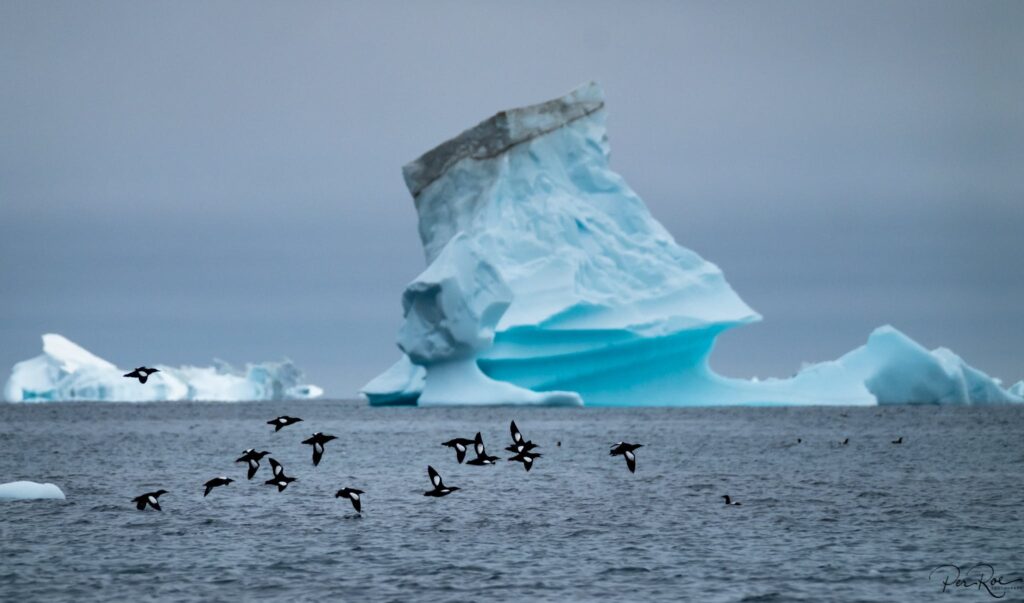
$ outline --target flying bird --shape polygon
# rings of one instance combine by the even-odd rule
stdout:
[[[290,477],[285,474],[282,465],[272,457],[269,461],[272,467],[273,477],[265,482],[266,485],[272,485],[277,487],[279,492],[284,491],[291,482],[296,481],[296,478]]]
[[[724,499],[725,505],[730,506],[741,506],[741,503],[736,501],[732,501],[732,500],[729,495],[723,495],[722,498]]]
[[[337,491],[335,497],[348,498],[356,511],[356,512],[361,514],[361,500],[360,495],[363,494],[363,490],[354,489],[345,487]]]
[[[235,480],[225,477],[222,476],[211,479],[204,484],[205,488],[204,495],[202,496],[206,497],[214,488],[218,487],[225,486],[233,482]]]
[[[247,478],[251,480],[256,473],[260,466],[260,461],[265,455],[269,454],[269,451],[257,451],[251,448],[243,451],[242,456],[234,462],[246,462],[248,465],[248,471]]]
[[[431,465],[427,468],[429,477],[433,486],[432,490],[424,492],[424,496],[433,497],[443,497],[461,488],[455,487],[449,487],[445,486],[440,475],[437,472]]]
[[[505,448],[508,452],[520,453],[532,450],[538,447],[536,444],[531,441],[525,440],[514,421],[512,421],[510,425],[510,430],[513,441],[512,445]]]
[[[891,442],[892,444],[896,444],[898,445],[903,443],[903,438],[901,435],[898,439]]]
[[[331,440],[337,439],[336,436],[316,432],[309,438],[303,441],[302,443],[313,447],[312,459],[314,466],[318,466],[324,451],[324,445]]]
[[[466,464],[479,466],[486,465],[493,465],[496,460],[498,460],[498,457],[487,455],[485,449],[482,439],[481,433],[477,432],[474,442],[474,447],[477,457],[466,462]]]
[[[141,384],[145,384],[152,373],[161,372],[155,368],[148,368],[143,366],[135,368],[132,372],[122,375],[127,378],[133,378],[138,379]]]
[[[302,421],[301,418],[286,416],[287,415],[278,417],[267,422],[267,424],[275,425],[275,432],[276,432],[283,428]]]
[[[612,446],[610,453],[611,456],[622,455],[626,460],[627,466],[631,473],[635,473],[636,464],[634,452],[638,448],[644,446],[641,444],[632,444],[624,442],[619,442]]]
[[[168,491],[161,489],[156,491],[143,494],[132,499],[132,502],[136,503],[136,508],[141,511],[143,511],[147,504],[157,511],[162,511],[162,510],[157,499]]]
[[[456,453],[457,462],[461,464],[465,459],[467,449],[474,444],[474,441],[466,438],[455,438],[443,443],[441,445],[454,449]]]
[[[528,472],[531,470],[534,459],[538,458],[542,456],[540,453],[535,453],[524,450],[507,460],[511,462],[520,462],[524,465],[524,469]]]

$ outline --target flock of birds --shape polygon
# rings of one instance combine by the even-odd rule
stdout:
[[[453,438],[440,445],[454,449],[457,463],[477,466],[494,465],[500,458],[487,454],[481,433],[477,432],[474,439]],[[531,470],[535,460],[543,455],[535,451],[539,446],[524,437],[513,420],[510,426],[512,442],[505,450],[515,454],[507,461],[521,463],[527,472]],[[333,435],[316,432],[301,443],[312,447],[312,461],[314,466],[318,466],[323,456],[326,444],[338,438]],[[620,442],[612,445],[609,455],[623,457],[630,472],[636,473],[636,451],[643,444]],[[433,489],[423,492],[426,497],[444,497],[461,488],[454,486],[445,486],[441,475],[429,464],[426,469]],[[274,458],[270,458],[272,477],[263,484],[277,487],[278,492],[283,492],[297,478],[286,475],[283,465]],[[236,462],[245,462],[247,466],[247,479],[253,479],[260,467],[260,461],[271,452],[245,449]],[[168,490],[161,489],[144,493],[132,499],[138,510],[143,511],[147,506],[157,511],[162,511],[158,499]],[[336,492],[335,497],[348,499],[357,513],[361,514],[361,496],[365,492],[355,488],[344,487]],[[273,425],[275,433],[286,427],[302,422],[301,418],[284,415],[270,420],[266,424]],[[204,498],[216,488],[226,486],[236,480],[223,476],[217,476],[204,483]],[[153,368],[139,367],[123,376],[136,379],[145,384],[149,376],[160,370]],[[727,494],[721,496],[726,506],[741,506],[740,502],[734,500]],[[472,448],[476,457],[466,461],[467,453]],[[903,444],[901,436],[891,444]],[[849,445],[848,436],[839,445]]]
[[[473,439],[455,438],[440,444],[455,450],[457,463],[477,466],[494,465],[500,457],[488,455],[480,431]],[[542,455],[534,450],[540,446],[524,437],[513,420],[510,426],[512,443],[504,449],[515,454],[507,461],[522,463],[526,471],[531,471],[534,460]],[[286,475],[282,464],[274,458],[268,458],[273,476],[263,484],[277,487],[278,492],[282,492],[297,478]],[[444,497],[461,488],[445,485],[441,476],[433,467],[428,465],[426,469],[433,489],[423,492],[426,497]],[[252,480],[269,450],[245,449],[236,462],[247,463],[247,479]],[[318,466],[323,456],[326,443],[338,438],[332,435],[316,432],[302,444],[312,446],[312,461],[314,466]],[[635,451],[643,445],[618,441],[610,450],[611,456],[623,456],[631,473],[636,471]],[[161,512],[159,499],[167,490],[161,489],[156,491],[144,493],[132,499],[138,510],[145,510],[147,506]],[[336,492],[335,498],[348,498],[356,512],[361,514],[361,496],[365,492],[355,488],[345,487]],[[283,415],[266,422],[274,427],[275,433],[286,427],[302,422],[301,418]],[[226,486],[236,481],[225,476],[217,476],[204,483],[204,498],[216,488]],[[465,460],[471,447],[475,453],[475,458]],[[136,369],[133,373],[145,374]]]

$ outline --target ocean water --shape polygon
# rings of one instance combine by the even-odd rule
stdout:
[[[0,502],[0,601],[331,601],[597,601],[933,601],[991,601],[984,589],[942,584],[950,568],[931,573],[939,565],[990,564],[1005,583],[1024,575],[1024,407],[981,407],[648,409],[370,408],[355,402],[208,404],[201,403],[0,405],[0,482],[23,479],[57,483],[68,500]],[[482,432],[490,453],[504,457],[512,419],[543,454],[529,474],[517,462],[488,467],[461,466],[440,441]],[[298,480],[283,493],[261,483],[270,477],[267,461],[251,482],[235,458],[248,446],[270,450]],[[461,490],[441,499],[426,498],[428,463]],[[315,430],[335,434],[319,467],[312,467],[310,448],[299,443]],[[635,475],[607,449],[618,440],[642,443]],[[130,498],[163,487],[162,512],[137,512]],[[333,493],[344,485],[365,490],[362,517]],[[239,480],[203,499],[202,483],[219,474]],[[276,433],[264,422],[280,414],[297,415],[303,422]],[[1006,600],[1024,600],[1023,582],[993,587]],[[743,502],[741,507],[725,507],[723,493]]]

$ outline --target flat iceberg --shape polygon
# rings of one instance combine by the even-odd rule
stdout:
[[[890,326],[876,330],[865,345],[835,361],[809,366],[790,379],[749,380],[724,378],[708,368],[708,357],[719,334],[762,318],[733,291],[719,268],[676,242],[623,179],[610,169],[604,96],[593,82],[550,102],[501,112],[430,151],[403,167],[404,180],[414,199],[427,267],[402,293],[404,321],[398,336],[401,359],[360,391],[374,405],[524,404],[610,406],[787,405],[1005,402],[1022,400],[945,349],[929,352]]]
[[[0,500],[54,499],[63,500],[67,499],[59,487],[51,483],[40,483],[29,481],[18,481],[0,484]]]
[[[295,399],[311,399],[322,395],[323,390],[316,386],[302,383],[302,372],[289,361],[249,364],[243,372],[221,361],[212,367],[174,366],[156,365],[160,372],[151,375],[146,384],[124,377],[126,371],[95,355],[60,335],[44,334],[43,339],[43,354],[15,365],[4,389],[5,400],[12,402],[85,401],[168,401],[179,400],[234,401]]]

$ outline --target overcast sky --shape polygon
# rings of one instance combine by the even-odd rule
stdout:
[[[52,2],[3,0],[0,14],[0,380],[14,362],[39,354],[41,332],[58,332],[124,368],[144,363],[207,364],[214,356],[234,363],[290,357],[333,397],[347,397],[398,357],[395,336],[401,320],[400,291],[424,268],[413,203],[402,182],[400,165],[499,110],[553,98],[590,79],[605,88],[613,164],[679,242],[719,265],[737,291],[765,320],[721,337],[711,364],[732,376],[788,376],[804,362],[831,359],[862,343],[872,328],[889,322],[929,347],[947,346],[981,369],[1012,383],[1024,373],[1024,2],[557,2],[511,3]]]

